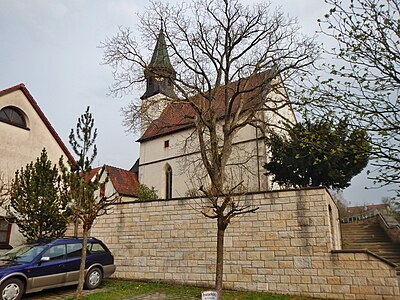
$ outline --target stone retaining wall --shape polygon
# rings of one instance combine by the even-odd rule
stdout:
[[[247,195],[242,201],[247,201],[260,208],[256,213],[245,215],[232,220],[226,231],[225,244],[224,288],[294,294],[300,294],[323,298],[346,299],[399,299],[399,287],[394,266],[367,252],[362,253],[340,252],[340,233],[336,206],[325,188],[260,193]],[[149,280],[182,283],[204,286],[213,286],[214,280],[216,241],[216,221],[205,218],[197,210],[200,199],[175,199],[136,203],[122,203],[115,206],[112,214],[99,218],[90,234],[105,241],[114,254],[117,267],[116,277],[143,280]]]

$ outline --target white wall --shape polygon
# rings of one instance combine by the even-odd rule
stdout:
[[[205,175],[205,170],[200,159],[197,137],[193,133],[193,129],[187,129],[178,132],[142,142],[140,146],[140,155],[139,182],[150,187],[154,186],[158,193],[160,198],[165,198],[165,172],[167,164],[171,165],[173,172],[173,197],[183,197],[188,196],[188,191],[192,190],[197,191],[200,184],[197,178],[202,177],[203,183],[207,183],[207,179]],[[270,178],[265,176],[263,166],[267,159],[269,153],[263,139],[261,139],[261,132],[249,125],[238,131],[233,141],[234,145],[230,159],[230,163],[234,164],[238,162],[247,162],[242,166],[236,166],[228,168],[227,173],[237,182],[242,180],[248,191],[263,191],[267,190],[271,187]],[[281,110],[282,115],[294,120],[294,116],[288,106]],[[271,117],[265,113],[261,118],[268,119],[271,123]],[[169,148],[164,148],[164,142],[169,140]],[[272,122],[278,122],[279,118],[275,115]]]
[[[10,105],[18,108],[24,112],[26,116],[29,130],[25,129],[2,122],[0,122],[0,173],[8,183],[14,178],[15,172],[40,156],[42,149],[45,147],[49,158],[53,164],[58,164],[59,158],[64,155],[64,162],[67,163],[67,158],[62,149],[43,122],[21,90],[17,90],[0,97],[0,109]],[[13,247],[23,241],[22,237],[19,233],[15,224],[13,223],[10,238],[10,243]],[[5,213],[0,211],[0,215]]]
[[[19,89],[17,91],[4,95],[0,99],[0,109],[7,106],[15,106],[22,110],[26,115],[28,119],[28,130],[2,122],[0,122],[0,169],[3,174],[8,177],[13,178],[15,171],[40,156],[41,150],[45,147],[50,160],[54,163],[58,163],[59,158],[64,154],[64,161],[66,162],[65,154],[57,142],[24,95]]]

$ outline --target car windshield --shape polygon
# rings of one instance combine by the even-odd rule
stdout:
[[[11,250],[0,257],[0,260],[10,260],[15,261],[21,263],[25,263],[30,262],[47,246],[43,245],[21,245]]]

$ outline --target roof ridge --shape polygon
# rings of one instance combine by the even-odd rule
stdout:
[[[106,164],[102,165],[105,167],[108,167],[121,170],[129,172],[132,172],[130,170],[123,168],[110,165]]]

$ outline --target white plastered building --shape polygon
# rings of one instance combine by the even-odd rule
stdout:
[[[74,160],[67,148],[23,83],[10,88],[0,91],[0,176],[5,183],[10,183],[15,176],[15,172],[38,158],[45,147],[49,158],[53,164],[57,164],[62,155],[65,162]],[[1,216],[5,215],[4,210],[0,210],[0,248],[5,248],[19,244],[24,240],[16,225],[7,223]]]

